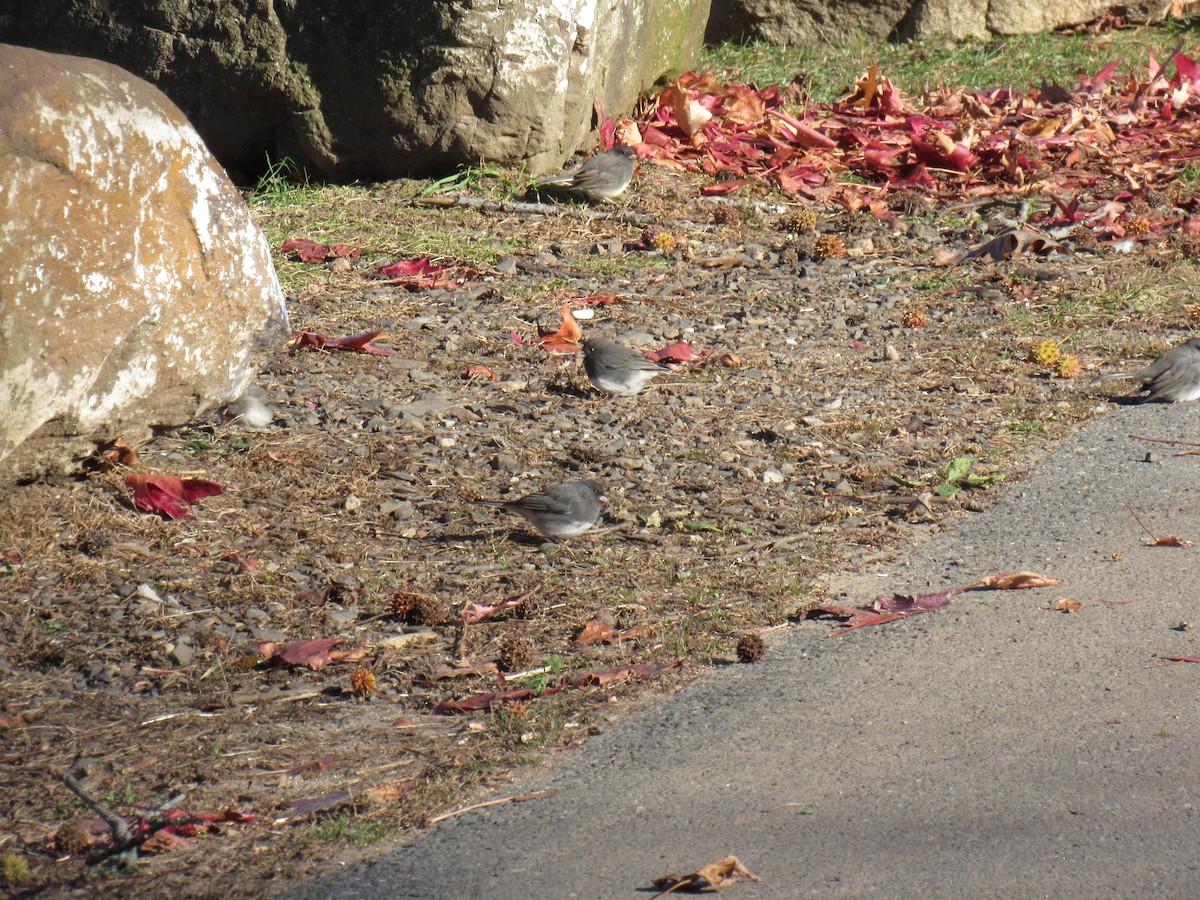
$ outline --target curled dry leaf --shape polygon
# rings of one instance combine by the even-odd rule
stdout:
[[[762,880],[744,866],[736,856],[727,856],[700,868],[695,873],[679,876],[669,875],[653,880],[652,885],[664,894],[684,890],[694,892],[707,887],[718,891],[726,889],[736,883],[739,878],[757,882]]]
[[[488,367],[478,364],[471,364],[463,372],[461,377],[466,380],[485,379],[492,382],[497,380],[496,374]]]
[[[594,618],[587,622],[575,640],[576,644],[582,646],[617,643],[618,639],[614,628],[610,624]]]
[[[1061,584],[1062,580],[1030,572],[1021,572],[1019,573],[1002,573],[985,576],[980,578],[976,586],[998,590],[1009,590],[1044,587]]]
[[[554,332],[544,331],[539,328],[539,336],[535,341],[539,346],[551,352],[574,353],[581,350],[582,331],[571,310],[569,303],[564,302],[561,310],[562,324],[558,330]]]
[[[272,642],[262,642],[259,646],[264,658],[277,664],[297,666],[307,666],[317,671],[335,661],[330,651],[332,647],[343,642],[339,639],[292,640],[281,648]]]
[[[465,624],[476,624],[488,618],[498,612],[518,606],[524,601],[525,596],[490,604],[479,604],[472,601],[466,601],[460,615]]]
[[[1058,611],[1070,614],[1079,612],[1082,607],[1082,602],[1078,600],[1066,598],[1062,598],[1050,609],[1053,611]]]
[[[1167,535],[1162,537],[1146,542],[1146,546],[1169,547],[1189,547],[1194,545],[1193,541],[1180,538],[1173,535]]]

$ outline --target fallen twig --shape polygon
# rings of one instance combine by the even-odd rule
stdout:
[[[558,789],[549,789],[549,790],[534,792],[505,798],[501,798],[470,805],[429,819],[426,823],[431,826],[447,819],[452,818],[473,810],[509,803],[521,802],[552,797],[558,793]]]
[[[111,829],[115,845],[113,855],[120,856],[124,865],[131,866],[137,862],[137,849],[134,842],[134,836],[128,824],[123,818],[92,798],[77,780],[69,772],[61,775],[62,782],[90,809],[100,817]]]

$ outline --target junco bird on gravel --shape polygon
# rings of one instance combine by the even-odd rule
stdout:
[[[1200,338],[1194,338],[1165,352],[1146,368],[1133,373],[1123,373],[1101,376],[1101,379],[1125,378],[1139,382],[1147,393],[1143,401],[1179,402],[1200,399]]]
[[[667,371],[664,367],[635,351],[624,346],[604,339],[594,338],[583,342],[585,372],[590,382],[599,390],[609,394],[631,397],[640,392],[651,380]]]
[[[618,145],[612,149],[594,156],[588,160],[576,171],[535,181],[535,187],[558,185],[579,193],[591,200],[596,201],[615,198],[627,188],[634,174],[636,154],[632,148],[624,145]]]
[[[580,535],[593,525],[599,516],[602,505],[607,504],[608,500],[599,484],[591,479],[555,485],[542,492],[534,493],[512,501],[476,501],[481,505],[501,507],[524,518],[537,532],[545,537],[560,540]]]

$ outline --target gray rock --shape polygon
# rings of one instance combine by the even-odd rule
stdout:
[[[163,0],[129,4],[119,0],[47,0],[37,3],[12,3],[0,23],[0,41],[105,59],[153,80],[188,114],[214,153],[228,166],[258,171],[265,151],[277,159],[289,157],[308,170],[340,178],[440,174],[487,159],[508,163],[527,161],[531,175],[557,168],[584,143],[592,127],[593,102],[612,115],[629,110],[644,87],[695,64],[708,14],[708,0],[587,2],[583,0],[549,6],[534,0],[466,5],[452,0],[344,0],[334,14],[324,3],[249,4],[236,0],[191,3]]]

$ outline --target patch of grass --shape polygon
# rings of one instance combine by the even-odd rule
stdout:
[[[831,102],[851,92],[858,78],[873,64],[908,96],[917,96],[944,85],[974,89],[1008,87],[1023,91],[1046,82],[1072,86],[1080,73],[1093,73],[1114,60],[1122,61],[1122,73],[1132,66],[1145,66],[1149,47],[1161,61],[1187,32],[1187,23],[1173,22],[1158,26],[1095,34],[1058,35],[1050,33],[955,41],[946,38],[885,45],[859,34],[830,45],[778,47],[756,42],[742,44],[725,43],[708,47],[702,52],[700,69],[726,72],[761,87],[773,83],[789,84],[799,72],[814,102]]]
[[[1009,433],[1020,435],[1025,435],[1042,434],[1045,430],[1045,423],[1031,419],[1023,419],[1008,424]]]
[[[524,168],[514,171],[493,163],[476,166],[462,167],[454,173],[432,182],[421,191],[419,196],[424,197],[453,192],[467,192],[504,199],[515,199],[525,195],[531,181],[525,176]]]
[[[386,837],[393,827],[393,823],[383,820],[366,820],[350,814],[342,814],[319,820],[312,825],[306,833],[297,836],[297,843],[301,845],[316,843],[327,843],[348,844],[354,846],[364,846],[376,843]]]

